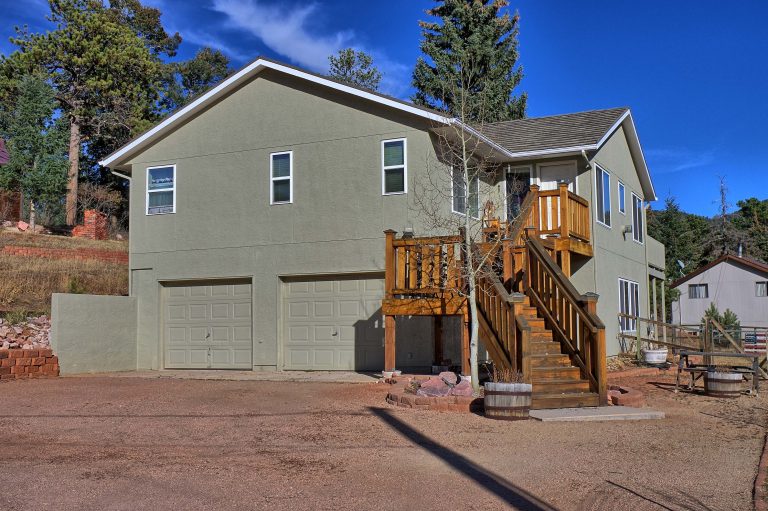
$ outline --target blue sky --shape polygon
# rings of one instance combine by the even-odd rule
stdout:
[[[619,106],[631,106],[659,198],[674,194],[686,211],[712,216],[717,210],[719,176],[725,176],[731,204],[749,196],[768,199],[768,35],[763,22],[768,16],[768,2],[757,0],[726,2],[711,0],[598,0],[578,3],[571,0],[520,0],[511,4],[521,15],[520,53],[526,76],[520,89],[529,92],[529,117]],[[302,1],[250,0],[144,0],[162,10],[166,28],[180,32],[184,40],[179,57],[190,57],[201,44],[221,48],[237,67],[261,54],[319,71],[327,69],[327,55],[347,45],[370,52],[385,74],[384,91],[407,99],[410,92],[410,73],[419,53],[419,19],[427,19],[424,10],[434,4],[431,0],[393,0],[382,2],[327,0]],[[12,35],[12,25],[28,24],[32,30],[46,30],[47,0],[0,0],[7,34],[0,34],[0,52],[7,53],[13,49],[6,36]]]

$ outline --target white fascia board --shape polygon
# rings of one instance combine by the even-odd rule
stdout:
[[[647,185],[651,201],[656,201],[657,197],[649,171],[630,110],[628,109],[614,124],[599,141],[596,145],[595,149],[599,149],[613,134],[620,126],[624,125],[628,143],[633,156],[636,160],[639,168],[641,183]]]
[[[223,82],[137,138],[130,142],[99,162],[104,167],[112,167],[122,158],[152,142],[154,138],[160,135],[173,125],[192,116],[217,99],[217,97],[259,73],[262,69],[269,68],[343,92],[444,124],[450,123],[451,119],[435,113],[382,96],[352,87],[284,65],[263,59],[258,59],[253,62]]]
[[[575,146],[559,148],[554,148],[541,150],[523,151],[521,152],[507,153],[510,158],[520,159],[543,156],[549,156],[571,154],[579,154],[582,150],[586,151],[598,149],[598,145],[584,145],[580,146]]]

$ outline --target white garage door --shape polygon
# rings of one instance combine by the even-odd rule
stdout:
[[[383,326],[381,316],[381,302],[383,295],[383,280],[379,278],[350,277],[346,278],[329,278],[306,280],[286,280],[283,290],[283,355],[285,368],[296,370],[380,370],[383,366]]]
[[[165,368],[252,369],[252,329],[251,284],[243,281],[217,281],[188,284],[170,284],[165,286],[164,322],[165,340]]]

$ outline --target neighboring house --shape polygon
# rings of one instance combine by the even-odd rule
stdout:
[[[384,229],[412,230],[419,236],[428,235],[412,206],[413,185],[436,155],[434,130],[457,122],[438,113],[261,57],[168,119],[100,162],[130,181],[130,295],[135,304],[136,367],[141,369],[186,368],[381,370],[384,363],[384,330],[381,314],[385,270]],[[564,182],[587,203],[591,235],[582,243],[594,256],[574,257],[568,269],[579,292],[598,292],[597,312],[606,324],[607,354],[618,353],[619,311],[649,316],[649,278],[663,269],[664,247],[646,235],[646,203],[656,198],[629,109],[615,109],[493,124],[476,136],[500,164],[494,180],[480,184],[477,209],[494,189],[504,189],[513,176],[547,190]],[[398,320],[397,366],[403,370],[433,364],[432,322],[416,317]],[[461,320],[444,322],[445,358],[461,359]],[[54,326],[61,343],[69,335]],[[446,201],[445,208],[467,207]],[[54,317],[61,309],[54,298]]]
[[[672,318],[674,323],[688,325],[699,324],[710,304],[714,303],[721,313],[728,309],[736,313],[742,326],[768,327],[768,265],[748,258],[727,254],[673,282],[672,287],[680,292],[680,298],[672,304]]]

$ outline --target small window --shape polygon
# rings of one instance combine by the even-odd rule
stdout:
[[[469,205],[469,213],[471,217],[479,218],[480,206],[479,181],[477,174],[470,179],[469,193],[467,195],[467,188],[462,170],[454,167],[452,178],[452,211],[463,215],[467,213],[467,205]]]
[[[170,166],[156,167],[151,167],[147,169],[147,215],[151,215],[175,213],[175,175],[176,169],[174,164]]]
[[[767,297],[768,295],[768,281],[762,281],[760,282],[756,282],[756,288],[755,286],[756,296],[759,297]]]
[[[708,284],[690,284],[689,287],[689,299],[705,299],[709,297],[708,290]]]
[[[292,169],[292,151],[276,153],[270,154],[271,196],[271,204],[283,204],[292,203],[293,190]]]
[[[597,220],[601,223],[609,227],[611,226],[611,213],[610,190],[610,174],[599,166],[597,166],[596,180],[597,202],[596,200],[597,212]]]
[[[384,195],[391,194],[401,194],[407,192],[407,174],[406,151],[406,139],[400,139],[396,140],[382,141],[382,192]]]
[[[626,213],[625,200],[625,187],[623,183],[619,181],[618,184],[618,201],[619,211],[622,215]]]
[[[643,201],[638,196],[633,193],[632,196],[633,220],[633,240],[641,244],[644,242],[643,221]]]

